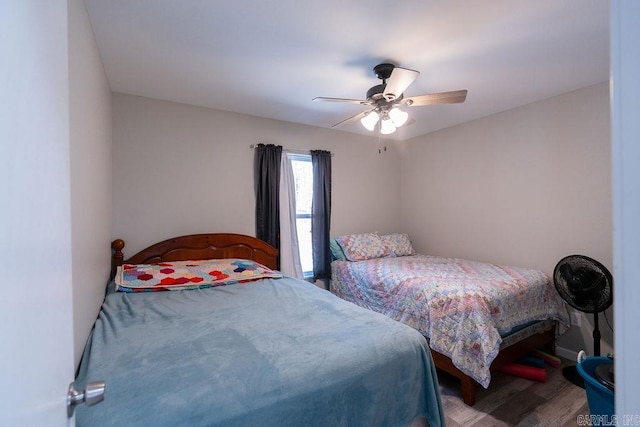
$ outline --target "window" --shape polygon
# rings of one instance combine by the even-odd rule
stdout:
[[[313,277],[313,258],[311,228],[311,212],[313,189],[313,170],[312,166],[311,155],[286,153],[291,162],[295,184],[296,210],[296,221],[301,267],[305,278]]]

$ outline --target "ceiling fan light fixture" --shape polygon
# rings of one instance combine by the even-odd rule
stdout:
[[[408,113],[399,109],[394,107],[389,112],[389,118],[392,120],[395,127],[400,127],[406,123],[409,117]]]
[[[381,122],[381,126],[380,133],[383,134],[391,134],[396,131],[396,127],[391,119],[383,119]]]
[[[379,119],[379,114],[375,111],[371,111],[360,120],[362,124],[367,130],[372,131],[374,130],[377,123]]]

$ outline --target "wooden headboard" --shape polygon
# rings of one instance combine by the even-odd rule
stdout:
[[[152,264],[170,261],[195,260],[229,258],[237,258],[253,260],[272,269],[278,269],[278,250],[265,242],[254,237],[246,235],[230,233],[214,233],[210,234],[199,234],[187,235],[168,239],[152,245],[125,260],[122,250],[125,246],[124,240],[120,239],[114,240],[111,245],[113,250],[112,259],[112,278],[115,274],[116,268],[124,263],[137,264]]]

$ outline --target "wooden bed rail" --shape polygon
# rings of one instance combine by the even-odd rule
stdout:
[[[511,363],[537,349],[544,349],[550,353],[555,355],[555,337],[556,331],[555,322],[548,328],[534,334],[522,340],[501,349],[498,355],[491,365],[491,371],[495,371],[505,364]],[[449,358],[433,350],[431,350],[433,360],[437,368],[442,370],[461,380],[461,389],[463,402],[472,407],[476,401],[476,388],[478,385],[475,380],[458,369]]]

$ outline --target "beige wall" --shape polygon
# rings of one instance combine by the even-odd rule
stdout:
[[[387,144],[387,152],[378,153],[385,143],[379,143],[377,139],[336,131],[122,94],[114,94],[112,99],[113,117],[113,145],[114,237],[123,238],[128,243],[124,253],[130,255],[156,241],[178,235],[202,232],[234,232],[255,235],[253,173],[254,152],[248,146],[258,143],[274,143],[293,150],[325,149],[335,154],[332,160],[332,235],[376,230],[388,232],[398,229],[400,216],[400,195],[399,154],[392,144]]]
[[[420,252],[538,268],[550,273],[561,258],[570,254],[583,254],[593,257],[612,270],[611,148],[608,83],[603,83],[410,140],[401,144],[401,223]],[[558,344],[573,351],[592,348],[591,328],[592,316],[583,316],[583,329],[573,328]],[[601,315],[601,328],[604,336],[603,351],[609,351],[612,341],[612,334]]]
[[[375,138],[122,94],[113,94],[113,168],[114,214],[113,237],[125,238],[129,255],[162,238],[205,231],[226,231],[254,234],[253,154],[248,145],[260,142],[275,143],[294,150],[323,149],[333,151],[333,200],[332,235],[372,231],[407,231],[420,252],[538,268],[550,273],[559,259],[573,253],[590,255],[612,270],[611,167],[608,85],[603,83],[400,143],[386,143],[387,152],[378,153],[385,144]],[[573,328],[558,343],[571,352],[584,348],[592,352],[592,316],[582,315],[582,328]],[[602,317],[603,353],[612,349],[612,334]]]
[[[110,243],[112,231],[111,140],[111,94],[94,39],[84,4],[81,0],[69,0],[68,5],[69,57],[69,103],[71,191],[71,215],[74,339],[74,356],[76,367],[79,362],[86,340],[99,311],[110,269]]]

